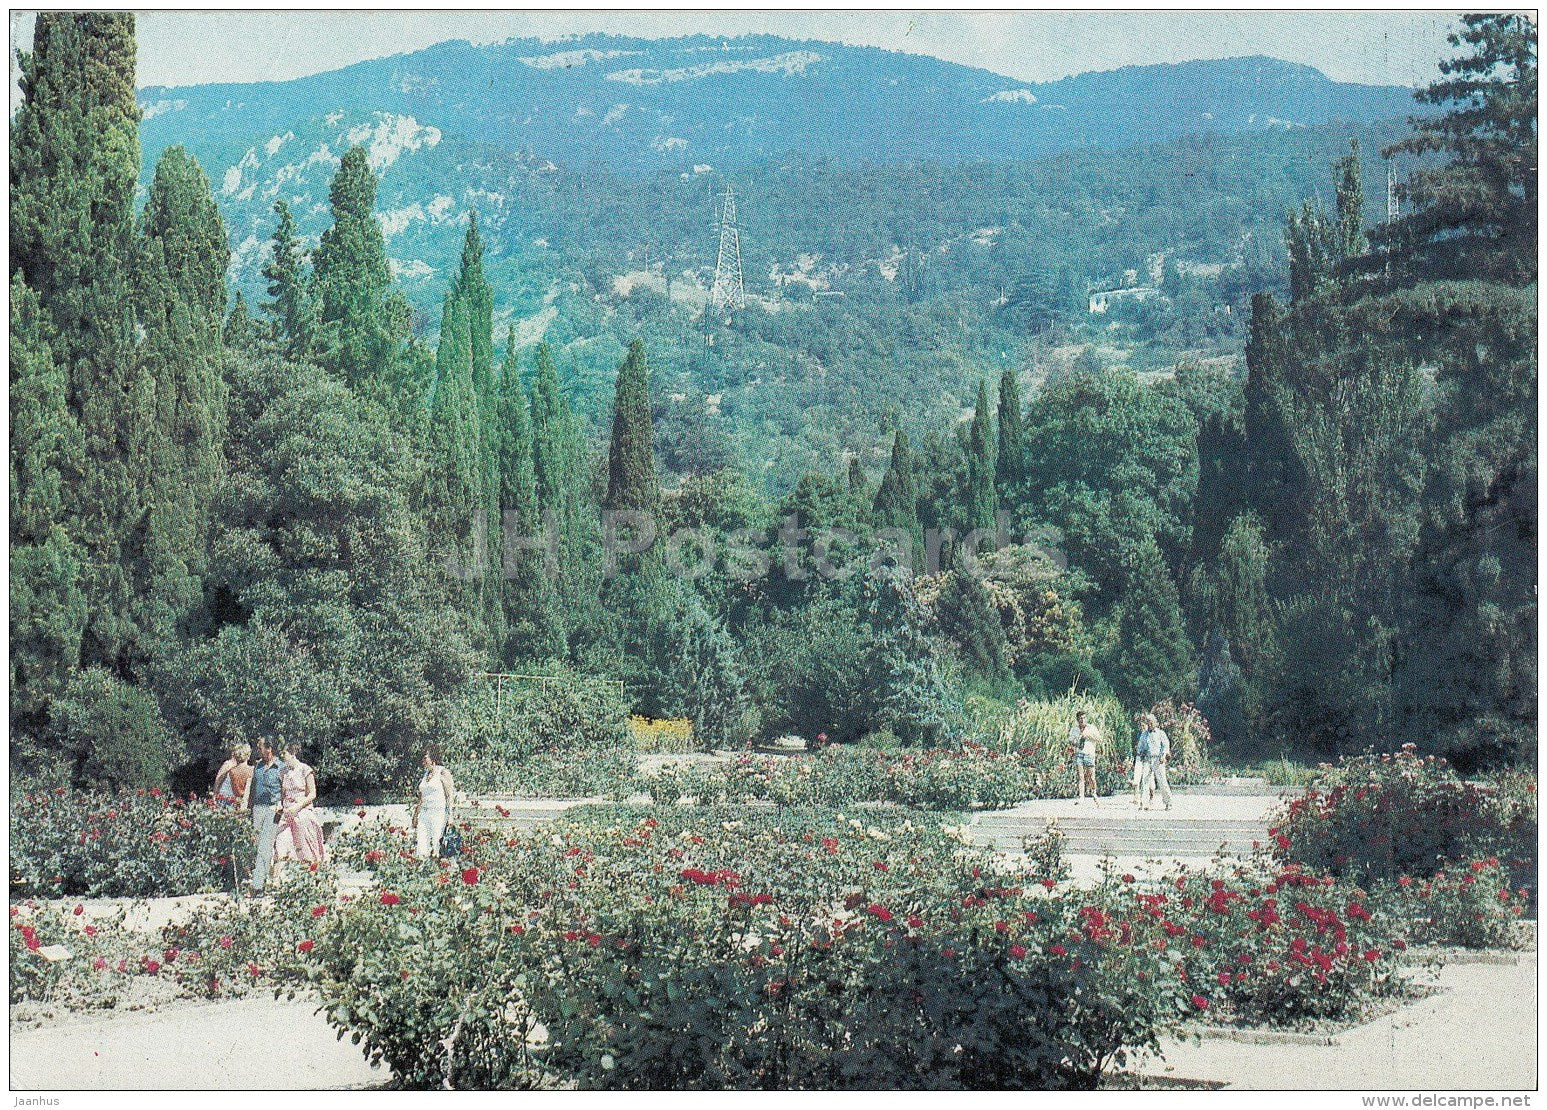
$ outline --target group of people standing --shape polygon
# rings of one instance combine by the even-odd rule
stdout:
[[[233,746],[215,775],[214,792],[216,802],[250,812],[256,839],[256,850],[248,888],[253,896],[263,895],[280,865],[287,861],[321,865],[327,861],[327,850],[322,823],[316,810],[317,786],[315,770],[303,761],[301,745],[295,740],[272,740],[266,737],[257,740],[257,758],[254,762],[252,746],[244,743]],[[431,744],[422,755],[422,775],[412,818],[419,858],[438,856],[451,816],[456,787],[451,773],[443,764],[439,746]]]
[[[1167,766],[1171,752],[1171,741],[1153,714],[1145,713],[1137,719],[1140,726],[1135,743],[1132,773],[1135,803],[1141,810],[1153,805],[1157,792],[1166,810],[1171,810],[1172,799],[1167,774]],[[1084,801],[1088,792],[1093,805],[1100,806],[1095,769],[1098,746],[1104,739],[1099,729],[1089,721],[1086,712],[1079,711],[1069,734],[1069,742],[1074,759],[1078,780],[1077,805]]]
[[[249,764],[253,749],[245,743],[233,748],[215,776],[215,799],[250,812],[256,837],[256,852],[248,889],[254,896],[263,894],[277,865],[290,860],[319,865],[326,862],[327,851],[321,822],[316,812],[317,788],[315,770],[303,761],[301,745],[293,740],[274,741],[266,737],[257,740],[257,760]]]

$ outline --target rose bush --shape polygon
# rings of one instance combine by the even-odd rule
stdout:
[[[1530,901],[1527,889],[1511,890],[1510,872],[1497,857],[1487,857],[1453,868],[1445,868],[1431,877],[1415,878],[1405,875],[1393,880],[1383,880],[1377,887],[1379,900],[1389,907],[1392,916],[1404,922],[1411,932],[1412,941],[1431,945],[1476,948],[1514,948],[1522,942],[1515,923],[1530,910]]]
[[[1279,858],[1367,883],[1407,876],[1420,879],[1482,857],[1499,857],[1517,871],[1511,886],[1534,885],[1535,796],[1533,775],[1525,782],[1514,776],[1500,786],[1463,780],[1444,759],[1433,756],[1420,757],[1411,743],[1396,753],[1366,754],[1323,767],[1301,796],[1290,800],[1271,831]]]
[[[740,811],[605,808],[567,818],[532,835],[469,827],[464,859],[437,867],[413,861],[403,831],[382,828],[353,839],[350,862],[375,872],[380,892],[323,915],[309,960],[331,1021],[354,1034],[408,1086],[644,1088],[1091,1087],[1105,1069],[1195,1007],[1167,971],[1183,954],[1174,939],[1131,920],[1100,934],[1087,932],[1081,897],[1048,892],[1034,873],[995,871],[994,857],[935,824],[800,809],[752,816]]]
[[[23,793],[12,801],[10,820],[10,882],[13,895],[25,897],[88,896],[164,896],[233,889],[239,866],[251,855],[251,819],[206,797],[178,798],[156,788],[105,794],[59,787]]]
[[[1137,902],[1146,936],[1158,932],[1176,941],[1181,955],[1171,970],[1185,989],[1208,1001],[1211,1018],[1253,1024],[1292,1025],[1311,1019],[1346,1021],[1359,1017],[1367,1001],[1398,989],[1395,972],[1409,943],[1406,926],[1358,886],[1293,865],[1277,865],[1263,853],[1247,861],[1221,860],[1206,868],[1181,868],[1143,887],[1109,870],[1092,898],[1102,909],[1090,913],[1089,928],[1111,928],[1101,915],[1127,916]]]

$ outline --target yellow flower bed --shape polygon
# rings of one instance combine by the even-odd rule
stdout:
[[[637,748],[641,751],[650,752],[658,751],[673,752],[692,751],[695,745],[692,721],[687,718],[656,719],[634,714],[628,722]]]

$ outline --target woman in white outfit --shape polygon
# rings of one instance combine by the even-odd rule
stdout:
[[[432,744],[426,748],[422,762],[424,773],[418,784],[418,798],[414,808],[413,819],[417,840],[416,851],[418,856],[425,859],[438,857],[440,850],[440,842],[449,821],[455,792],[454,782],[450,771],[442,765],[442,755],[438,745]]]

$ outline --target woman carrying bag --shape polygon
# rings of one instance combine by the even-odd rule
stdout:
[[[428,859],[443,855],[456,855],[460,849],[460,837],[450,825],[451,810],[455,793],[454,781],[450,771],[442,765],[442,755],[439,745],[429,744],[425,750],[422,761],[424,772],[418,784],[418,798],[414,807],[413,822],[417,836],[416,852],[420,859]]]

